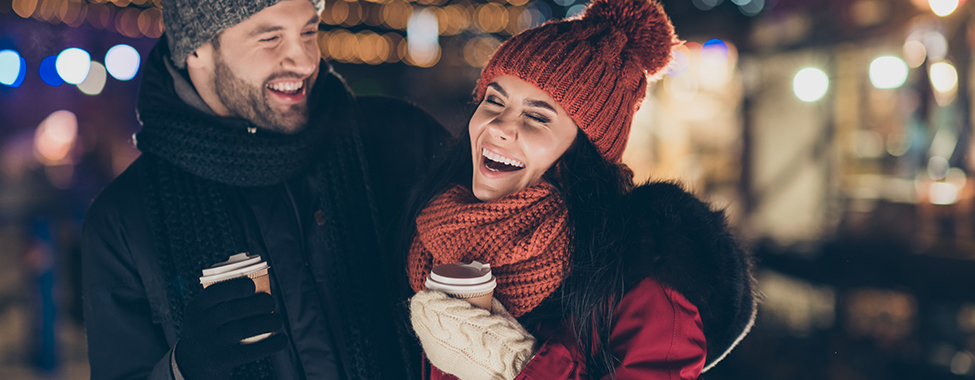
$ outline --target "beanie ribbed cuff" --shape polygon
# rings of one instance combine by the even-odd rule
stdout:
[[[165,33],[170,49],[170,56],[175,66],[181,69],[185,67],[187,57],[205,43],[209,41],[225,29],[236,25],[268,7],[285,0],[165,0],[162,5],[163,19]],[[319,13],[323,7],[323,0],[310,0]]]

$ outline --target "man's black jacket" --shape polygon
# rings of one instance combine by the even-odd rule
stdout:
[[[153,234],[148,217],[145,186],[142,180],[146,166],[143,158],[139,158],[110,184],[93,202],[85,217],[82,240],[83,268],[83,301],[92,379],[172,379],[171,362],[172,349],[178,340],[178,334],[170,317],[165,281],[160,272]],[[349,356],[361,354],[346,349],[339,337],[346,333],[340,321],[352,318],[370,318],[378,323],[377,331],[393,332],[379,341],[374,336],[360,346],[377,350],[369,355],[382,357],[371,371],[389,378],[404,378],[410,370],[409,330],[404,332],[394,313],[382,316],[353,316],[341,305],[318,301],[332,297],[312,293],[338,291],[331,284],[341,283],[341,278],[323,278],[320,272],[309,268],[301,255],[325,255],[329,252],[295,252],[303,249],[304,234],[316,222],[314,211],[318,202],[314,181],[300,175],[281,184],[263,187],[239,187],[230,213],[247,231],[248,245],[272,263],[272,290],[278,302],[278,310],[286,315],[286,328],[291,340],[289,347],[270,358],[278,379],[316,379],[332,370],[339,371],[344,379],[356,379],[362,368],[351,368]],[[378,97],[357,97],[355,109],[345,111],[355,113],[366,157],[367,175],[375,200],[380,228],[386,238],[391,236],[408,192],[448,134],[434,119],[413,105],[394,99]],[[174,99],[176,91],[163,61],[151,56],[147,64],[140,97]],[[375,300],[364,299],[360,302],[389,299],[378,293],[400,291],[390,279],[396,277],[394,266],[375,263],[375,268],[341,268],[339,272],[357,276],[370,276],[377,296]],[[329,71],[328,64],[322,63],[322,75]]]

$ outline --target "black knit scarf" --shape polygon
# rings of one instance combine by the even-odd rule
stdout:
[[[355,281],[363,277],[355,271],[365,267],[378,251],[375,211],[366,179],[364,158],[355,120],[355,102],[340,78],[323,62],[322,70],[309,98],[309,107],[312,111],[307,128],[298,134],[286,135],[261,130],[253,134],[247,132],[248,122],[210,116],[188,106],[174,107],[178,102],[144,105],[140,99],[140,118],[144,126],[137,136],[137,143],[147,167],[144,178],[160,264],[167,286],[170,307],[176,330],[180,329],[184,305],[203,289],[198,280],[203,268],[225,260],[232,254],[249,250],[239,221],[233,219],[234,202],[239,199],[238,187],[278,184],[297,175],[311,176],[317,183],[324,210],[317,239],[311,246],[327,250],[325,262],[312,263],[327,268],[335,294],[346,316],[368,315],[373,311],[362,305],[356,289],[366,289]],[[376,354],[370,354],[369,339],[362,336],[367,323],[352,317],[342,319],[345,348],[349,351],[347,369],[354,379],[370,379],[382,377],[375,373]],[[233,369],[233,379],[272,379],[273,375],[268,358]]]

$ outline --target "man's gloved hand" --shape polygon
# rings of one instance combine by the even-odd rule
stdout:
[[[249,344],[240,344],[242,339],[279,330],[283,325],[282,316],[273,313],[275,302],[272,296],[266,293],[255,293],[255,284],[248,278],[240,278],[210,285],[197,295],[185,308],[180,337],[174,352],[176,364],[181,374],[188,380],[228,379],[233,367],[265,357],[284,348],[288,338],[282,334],[275,334],[263,340]]]
[[[534,355],[536,340],[508,313],[497,299],[492,299],[492,311],[483,310],[463,300],[452,298],[443,292],[426,290],[418,293],[411,299],[411,322],[429,361],[440,370],[458,377],[462,380],[510,380],[515,378]]]

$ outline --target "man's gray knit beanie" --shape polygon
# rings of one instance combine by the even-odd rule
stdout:
[[[187,57],[200,46],[209,41],[222,30],[233,26],[245,20],[256,13],[283,0],[163,0],[162,5],[164,27],[173,63],[177,68],[184,68]],[[324,0],[310,0],[319,12],[323,9]]]

